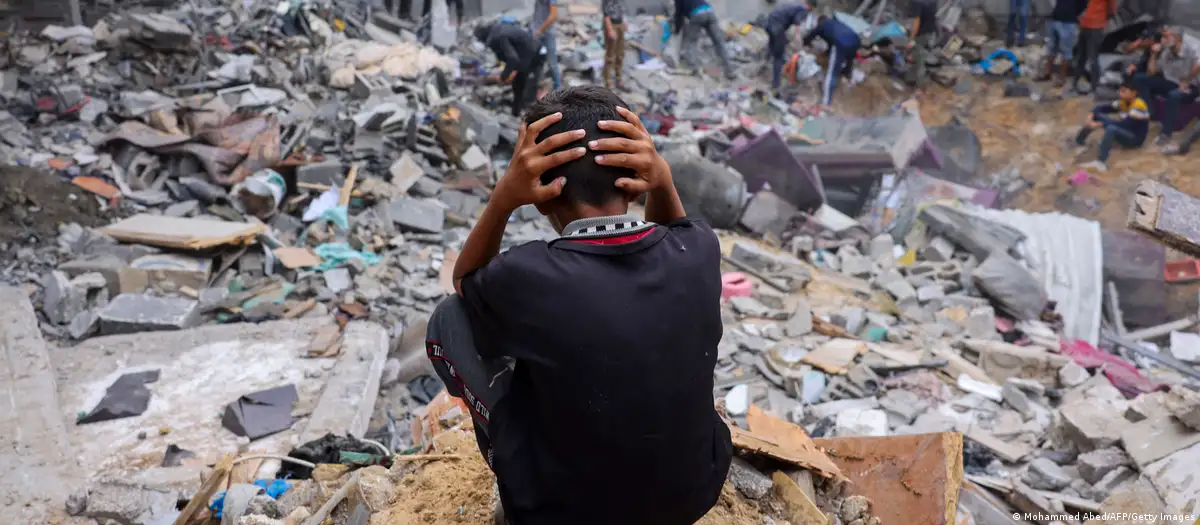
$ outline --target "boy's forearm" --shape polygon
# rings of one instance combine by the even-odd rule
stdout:
[[[453,271],[455,291],[461,296],[462,292],[461,283],[464,277],[471,272],[486,265],[499,254],[501,243],[509,218],[515,210],[508,206],[493,200],[488,203],[475,226],[471,231],[455,264]]]
[[[660,187],[648,192],[647,197],[645,216],[646,220],[658,224],[668,224],[687,216],[673,181],[668,177],[667,182]]]

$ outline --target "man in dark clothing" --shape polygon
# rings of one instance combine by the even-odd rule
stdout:
[[[1014,45],[1022,47],[1026,44],[1027,29],[1030,12],[1030,0],[1010,0],[1010,6],[1007,23],[1005,46],[1009,48],[1013,47]]]
[[[736,78],[725,44],[725,36],[715,12],[707,0],[674,0],[674,31],[682,35],[681,48],[680,52],[682,61],[692,67],[698,68],[700,63],[696,60],[699,44],[699,35],[702,30],[708,35],[716,53],[721,62],[726,78],[731,81]]]
[[[503,72],[488,78],[489,82],[511,84],[513,89],[512,115],[519,116],[525,105],[535,97],[540,79],[545,57],[544,50],[528,31],[518,25],[505,23],[495,23],[475,28],[475,37],[487,45],[504,65]]]
[[[1104,38],[1104,31],[1109,19],[1117,14],[1117,0],[1086,0],[1083,14],[1079,17],[1080,25],[1079,47],[1082,52],[1078,55],[1075,75],[1073,86],[1076,91],[1080,91],[1079,81],[1085,74],[1088,78],[1091,92],[1095,92],[1100,80],[1099,52]]]
[[[713,407],[713,370],[722,333],[719,241],[707,223],[686,217],[666,162],[656,153],[650,134],[620,98],[605,88],[589,85],[553,91],[532,106],[519,135],[513,159],[465,243],[453,270],[456,294],[438,305],[428,324],[426,351],[450,395],[462,398],[470,409],[481,451],[495,472],[505,517],[519,525],[691,525],[716,503],[730,467],[732,448],[729,431]],[[517,207],[533,204],[562,236],[556,240],[530,242],[499,253],[506,225]],[[645,219],[628,214],[628,203],[646,194]],[[630,491],[629,472],[637,472],[637,489]]]
[[[1156,144],[1164,146],[1169,144],[1184,106],[1195,101],[1198,93],[1193,84],[1200,64],[1200,43],[1184,35],[1179,29],[1171,28],[1164,32],[1161,43],[1152,44],[1150,51],[1151,55],[1145,72],[1134,73],[1133,79],[1141,98],[1148,104],[1152,104],[1159,95],[1165,98],[1160,118],[1162,125]],[[1188,122],[1183,122],[1181,126],[1186,126]]]
[[[831,105],[833,93],[837,86],[839,75],[850,76],[856,55],[861,45],[860,37],[852,28],[832,17],[823,15],[818,18],[818,24],[804,37],[803,44],[808,47],[814,39],[819,37],[828,44],[829,52],[829,57],[826,75],[823,86],[823,95],[822,104],[826,106]]]
[[[1057,0],[1051,13],[1048,24],[1047,53],[1043,75],[1043,80],[1047,80],[1053,77],[1055,86],[1060,87],[1064,85],[1069,74],[1079,27],[1078,20],[1087,5],[1085,0]],[[1056,58],[1061,58],[1056,68]]]
[[[928,80],[926,65],[930,56],[932,47],[937,43],[938,32],[936,15],[937,9],[937,0],[914,0],[910,3],[914,22],[908,45],[913,54],[913,65],[908,71],[908,81],[920,88],[924,88]]]
[[[782,3],[770,12],[765,23],[765,29],[769,38],[768,47],[770,58],[772,62],[772,89],[778,91],[781,86],[781,76],[783,68],[787,60],[787,49],[788,43],[787,32],[793,26],[799,26],[803,24],[809,13],[808,5],[802,3]]]

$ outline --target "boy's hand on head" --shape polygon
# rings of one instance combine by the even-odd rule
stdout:
[[[581,157],[587,152],[583,146],[554,152],[561,147],[583,138],[586,134],[582,129],[563,132],[553,135],[538,143],[535,138],[549,126],[561,120],[562,113],[554,113],[528,125],[523,124],[520,130],[513,158],[506,173],[498,182],[490,200],[512,210],[524,205],[544,202],[560,195],[567,180],[562,176],[548,184],[542,184],[540,177],[546,171]]]
[[[628,193],[637,195],[672,184],[670,168],[657,151],[650,135],[637,115],[627,109],[618,107],[617,111],[626,120],[620,121],[600,121],[597,126],[603,130],[619,133],[626,136],[594,140],[588,144],[591,149],[598,152],[613,152],[595,156],[595,161],[600,165],[628,168],[635,172],[637,178],[622,178],[615,181],[615,186]]]

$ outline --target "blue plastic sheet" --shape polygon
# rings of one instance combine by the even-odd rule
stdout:
[[[270,480],[260,479],[253,482],[253,484],[263,488],[268,496],[275,499],[290,490],[291,486],[286,480],[280,479]],[[223,510],[225,498],[225,492],[221,491],[209,506],[210,510],[214,511],[213,517],[220,518],[223,516]]]
[[[998,49],[992,53],[978,64],[977,68],[983,72],[986,73],[990,67],[990,62],[994,59],[1003,57],[1009,59],[1013,64],[1013,72],[1019,75],[1020,73],[1020,62],[1015,54],[1006,49]]]

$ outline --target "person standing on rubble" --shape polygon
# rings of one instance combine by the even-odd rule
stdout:
[[[553,89],[559,89],[562,84],[561,74],[558,62],[556,39],[554,26],[558,18],[558,9],[557,0],[534,0],[534,9],[531,21],[531,30],[534,36],[546,50],[546,60],[548,62]]]
[[[603,73],[603,82],[606,88],[624,90],[625,88],[621,81],[625,48],[625,25],[624,21],[625,11],[624,0],[602,0],[602,5],[605,53]]]
[[[925,87],[928,81],[926,66],[933,46],[936,44],[938,32],[937,23],[937,0],[914,0],[910,4],[914,20],[907,46],[912,53],[913,64],[908,71],[908,81],[917,87],[919,94]]]
[[[1128,148],[1137,148],[1143,146],[1149,130],[1149,110],[1144,100],[1138,96],[1136,87],[1132,81],[1127,81],[1119,88],[1119,99],[1113,102],[1099,105],[1094,108],[1087,121],[1076,137],[1077,145],[1084,146],[1089,135],[1095,130],[1102,129],[1104,134],[1100,144],[1098,159],[1081,166],[1103,172],[1108,170],[1107,161],[1115,144]],[[1115,113],[1118,118],[1110,117]]]
[[[453,270],[455,294],[438,304],[428,323],[426,352],[449,393],[468,405],[481,453],[496,474],[503,516],[496,521],[524,525],[691,525],[716,504],[731,464],[732,447],[729,430],[713,407],[713,372],[722,335],[720,245],[712,229],[702,220],[687,218],[666,162],[656,151],[650,133],[617,95],[601,86],[589,85],[555,90],[532,105],[519,132],[514,157],[468,237]],[[507,223],[518,207],[534,205],[561,236],[553,241],[533,241],[499,253]],[[629,202],[646,195],[645,219],[628,213]]]
[[[1010,49],[1015,45],[1023,48],[1026,44],[1029,15],[1030,17],[1030,0],[1009,0],[1010,6],[1006,29],[1005,47]]]
[[[1159,95],[1164,98],[1163,110],[1160,116],[1161,130],[1155,142],[1160,146],[1168,146],[1184,106],[1197,100],[1197,90],[1194,84],[1197,74],[1200,70],[1200,42],[1183,33],[1177,28],[1171,28],[1164,33],[1161,43],[1153,44],[1146,71],[1142,73],[1134,73],[1133,79],[1138,89],[1140,97],[1148,103],[1153,103]]]
[[[511,114],[519,117],[526,104],[535,98],[546,54],[545,50],[529,32],[519,25],[499,22],[477,26],[473,32],[476,39],[486,44],[504,65],[502,72],[487,77],[489,83],[508,84],[512,86],[512,100]]]
[[[1086,75],[1089,82],[1090,92],[1094,93],[1099,84],[1100,76],[1099,54],[1104,35],[1104,31],[1110,17],[1117,15],[1117,0],[1087,0],[1087,5],[1080,19],[1080,28],[1079,45],[1082,52],[1078,59],[1073,85],[1075,91],[1080,92],[1079,80]]]
[[[854,61],[861,46],[861,40],[859,36],[852,28],[831,16],[821,15],[818,19],[817,24],[803,39],[804,46],[809,46],[815,38],[819,37],[827,43],[829,51],[827,70],[823,86],[823,92],[822,105],[827,107],[831,105],[834,92],[837,86],[839,76],[851,76],[853,69]]]
[[[772,65],[772,89],[777,97],[782,83],[781,77],[784,66],[787,61],[787,49],[789,40],[787,34],[788,30],[794,26],[802,26],[809,15],[810,11],[807,4],[786,2],[779,5],[773,9],[767,17],[765,27],[768,37],[768,49]]]
[[[1054,87],[1061,87],[1065,85],[1070,69],[1073,58],[1073,53],[1079,29],[1078,20],[1087,4],[1085,0],[1056,0],[1048,22],[1047,33],[1046,57],[1042,80],[1048,80],[1054,77]],[[1056,58],[1058,62],[1056,68]]]
[[[714,10],[707,0],[674,0],[673,32],[681,34],[680,59],[690,67],[699,69],[699,63],[696,59],[699,45],[699,32],[703,30],[709,37],[716,53],[722,64],[726,79],[731,81],[737,79],[725,45],[725,34],[722,28]]]

